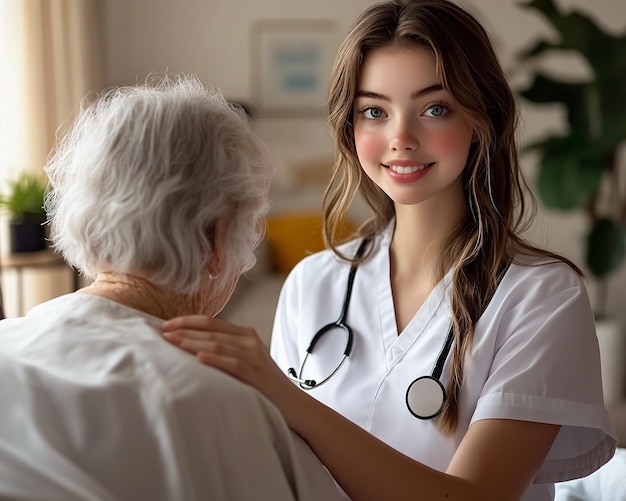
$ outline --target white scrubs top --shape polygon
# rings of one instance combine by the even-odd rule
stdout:
[[[328,382],[309,391],[312,395],[401,452],[433,468],[444,472],[472,421],[489,418],[506,418],[558,424],[562,427],[548,456],[524,500],[540,501],[553,499],[553,483],[590,474],[611,458],[616,448],[616,437],[603,403],[599,355],[593,317],[584,283],[566,264],[556,263],[534,266],[511,265],[490,303],[477,324],[471,357],[466,363],[464,384],[461,391],[459,426],[454,436],[446,437],[436,429],[436,420],[419,420],[406,407],[406,390],[414,379],[431,373],[450,327],[451,310],[449,303],[450,271],[435,288],[400,336],[397,331],[390,279],[389,247],[393,232],[393,223],[373,243],[373,254],[360,265],[356,274],[347,320],[355,335],[351,356]],[[350,264],[341,261],[328,250],[305,258],[292,270],[281,291],[273,332],[271,351],[274,358],[286,372],[291,366],[298,372],[310,341],[319,327],[337,320],[343,305]],[[335,366],[345,346],[344,335],[320,342],[307,361],[305,376],[319,380]],[[354,255],[360,242],[355,241],[342,248],[347,255]],[[443,370],[442,383],[447,386],[450,356]]]
[[[277,408],[260,393],[226,374],[198,363],[194,357],[167,343],[159,333],[162,320],[99,297],[76,293],[48,301],[32,309],[26,317],[0,320],[0,500],[126,501],[261,500],[340,500],[340,496],[331,477],[305,442],[288,428]]]

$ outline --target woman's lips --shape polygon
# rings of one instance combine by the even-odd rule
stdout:
[[[436,162],[422,163],[407,161],[394,161],[389,164],[381,164],[386,170],[389,176],[394,182],[402,184],[410,184],[418,181],[428,174]]]
[[[398,174],[411,174],[425,169],[432,166],[436,162],[432,162],[428,163],[424,163],[412,165],[401,165],[393,163],[388,165],[386,164],[380,164],[384,166],[383,167],[391,169],[394,172]]]

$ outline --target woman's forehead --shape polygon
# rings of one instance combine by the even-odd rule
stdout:
[[[435,57],[429,49],[421,45],[414,45],[409,47],[403,46],[392,46],[375,49],[366,55],[361,66],[357,81],[357,94],[366,92],[373,93],[380,93],[384,89],[395,90],[418,94],[426,90],[432,90],[437,86],[439,91],[445,87],[438,73]]]

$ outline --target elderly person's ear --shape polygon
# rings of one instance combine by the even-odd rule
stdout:
[[[227,259],[225,248],[226,237],[228,226],[228,218],[223,215],[209,230],[209,239],[212,244],[213,254],[208,265],[209,276],[214,279],[217,278],[225,267],[225,259]]]

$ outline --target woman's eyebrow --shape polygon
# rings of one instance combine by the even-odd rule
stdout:
[[[411,99],[415,99],[423,97],[424,95],[444,89],[441,84],[435,84],[424,88],[415,92],[411,95]],[[355,98],[364,97],[386,101],[391,101],[390,97],[386,96],[386,95],[370,91],[361,90],[356,93]]]

